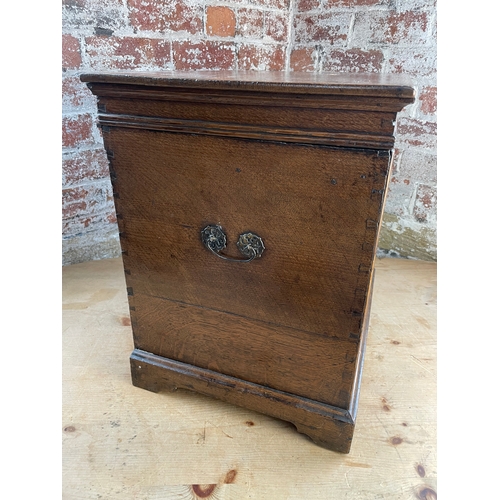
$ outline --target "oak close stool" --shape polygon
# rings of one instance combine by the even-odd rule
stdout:
[[[288,421],[322,447],[349,453],[354,428],[369,315],[374,258],[392,159],[396,113],[414,100],[414,91],[409,81],[387,75],[237,72],[159,73],[128,73],[85,74],[80,77],[98,97],[99,120],[110,165],[135,346],[130,360],[134,385],[153,391],[182,387]]]

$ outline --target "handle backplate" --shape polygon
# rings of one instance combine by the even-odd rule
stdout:
[[[236,262],[249,262],[262,255],[265,248],[263,241],[259,236],[251,232],[240,234],[239,238],[236,244],[239,250],[246,258],[242,259],[234,258],[220,253],[226,246],[227,240],[226,235],[220,225],[208,225],[201,232],[201,239],[206,248],[218,257],[224,260]]]

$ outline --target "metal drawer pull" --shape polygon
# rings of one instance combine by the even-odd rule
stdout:
[[[210,225],[201,230],[201,239],[206,248],[210,250],[216,256],[224,260],[236,262],[249,262],[262,255],[265,248],[264,244],[261,238],[257,235],[249,232],[240,235],[236,244],[240,252],[247,258],[243,259],[234,258],[218,253],[226,247],[227,238],[221,226],[217,225]]]

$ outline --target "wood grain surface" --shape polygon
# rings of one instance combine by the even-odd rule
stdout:
[[[63,496],[64,500],[97,499],[165,500],[170,499],[365,499],[436,499],[436,267],[434,263],[389,259],[377,260],[372,309],[355,434],[349,456],[319,448],[288,423],[187,391],[157,394],[134,387],[131,382],[129,359],[133,344],[121,258],[80,264],[63,268]]]
[[[320,94],[329,94],[365,96],[393,97],[396,93],[402,99],[413,99],[415,95],[412,79],[406,75],[400,74],[357,73],[331,73],[327,72],[317,73],[306,72],[252,71],[204,71],[200,72],[184,71],[119,71],[109,72],[102,73],[82,74],[81,79],[85,82],[111,83],[120,85],[129,84],[148,86],[164,86],[169,85],[185,88],[222,89],[243,90],[247,92],[254,89],[267,92],[285,91],[289,93],[302,93],[304,86],[309,86],[309,93]]]

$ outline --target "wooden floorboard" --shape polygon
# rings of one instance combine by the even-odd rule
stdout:
[[[306,500],[315,499],[437,499],[436,440],[436,265],[432,263],[386,258],[377,261],[371,317],[355,433],[350,455],[343,455],[320,448],[298,433],[291,424],[186,391],[155,394],[132,386],[129,371],[129,358],[133,345],[121,259],[111,259],[63,267],[63,500],[105,500],[234,499]]]

